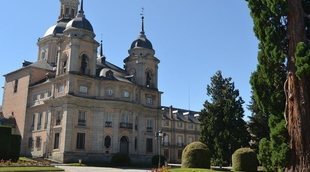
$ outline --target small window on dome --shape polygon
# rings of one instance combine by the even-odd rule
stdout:
[[[106,72],[106,77],[109,78],[113,78],[114,74],[111,70],[110,70]]]

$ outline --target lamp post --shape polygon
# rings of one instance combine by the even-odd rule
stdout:
[[[161,140],[163,136],[163,134],[161,130],[160,129],[157,133],[156,131],[156,136],[158,139],[159,146],[158,153],[159,155],[158,168],[160,168],[161,164],[160,160],[161,162]]]

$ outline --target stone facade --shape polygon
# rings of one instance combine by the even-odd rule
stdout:
[[[158,88],[158,66],[160,62],[155,56],[155,51],[151,43],[146,37],[144,32],[143,17],[142,21],[142,29],[138,39],[133,42],[130,48],[128,57],[124,59],[125,67],[121,68],[114,65],[107,61],[102,52],[102,45],[95,40],[95,34],[91,25],[84,15],[83,6],[78,10],[79,0],[61,0],[60,15],[56,24],[49,28],[43,37],[38,40],[38,59],[35,63],[24,61],[23,67],[5,75],[5,79],[2,111],[5,117],[14,117],[19,131],[22,137],[21,154],[26,156],[47,157],[62,162],[77,162],[80,158],[84,161],[109,161],[112,155],[119,152],[130,155],[133,162],[149,163],[151,158],[159,152],[159,144],[157,140],[161,140],[161,153],[165,155],[170,162],[180,162],[180,152],[186,144],[198,140],[200,131],[199,122],[194,115],[196,112],[161,106],[161,93]],[[155,137],[155,133],[160,130],[164,131],[164,136],[160,139]]]

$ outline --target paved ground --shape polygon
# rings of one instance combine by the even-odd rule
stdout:
[[[149,172],[152,170],[148,170],[144,169],[145,170],[139,169],[129,169],[124,168],[124,169],[119,168],[103,167],[83,167],[67,166],[56,166],[65,170],[65,172]]]

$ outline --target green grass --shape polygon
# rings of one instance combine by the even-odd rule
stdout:
[[[0,172],[37,172],[41,171],[39,172],[55,171],[63,171],[65,170],[55,167],[0,167]]]
[[[212,172],[212,170],[207,169],[193,168],[179,168],[177,169],[170,169],[169,172]]]

